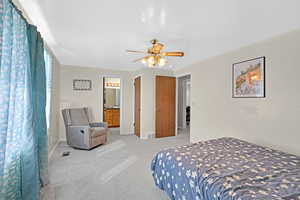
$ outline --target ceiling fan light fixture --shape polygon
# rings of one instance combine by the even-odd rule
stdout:
[[[145,58],[144,57],[141,61],[142,63],[146,65],[147,63],[147,59]]]
[[[161,67],[166,65],[167,61],[165,58],[160,58],[158,64],[160,65],[158,66],[162,66]]]
[[[149,62],[147,63],[154,65],[155,64],[155,60],[154,56],[150,56],[147,61]]]
[[[164,58],[167,56],[178,57],[182,57],[184,56],[184,52],[162,52],[163,47],[164,49],[164,44],[160,43],[155,39],[153,39],[152,41],[151,39],[152,47],[148,48],[148,50],[144,51],[127,50],[127,52],[134,53],[145,53],[149,55],[134,61],[135,62],[139,61],[143,64],[151,68],[158,66],[162,67],[166,65],[169,62]]]

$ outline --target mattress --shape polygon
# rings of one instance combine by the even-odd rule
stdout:
[[[156,186],[165,191],[172,200],[223,200],[227,199],[248,200],[261,199],[296,200],[300,200],[300,157],[246,142],[235,138],[221,138],[164,150],[156,154],[151,164],[152,173]]]

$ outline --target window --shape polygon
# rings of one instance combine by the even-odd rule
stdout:
[[[49,129],[50,125],[50,119],[51,105],[51,101],[52,83],[52,68],[53,70],[52,63],[52,57],[49,51],[45,48],[44,53],[45,64],[46,76],[46,115],[47,129]]]

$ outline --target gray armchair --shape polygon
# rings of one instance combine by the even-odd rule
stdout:
[[[74,148],[85,149],[89,150],[101,144],[105,144],[107,141],[107,134],[108,130],[107,123],[103,122],[104,123],[91,123],[89,119],[89,115],[88,108],[76,108],[72,109],[63,109],[62,112],[66,130],[67,143]]]

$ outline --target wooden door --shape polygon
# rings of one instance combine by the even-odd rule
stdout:
[[[134,131],[136,136],[140,137],[140,114],[141,108],[140,110],[141,104],[141,77],[137,77],[134,81],[135,94],[135,98],[134,119]]]
[[[159,138],[164,137],[175,136],[175,132],[176,108],[176,79],[175,77],[157,76],[156,77],[156,137]]]

